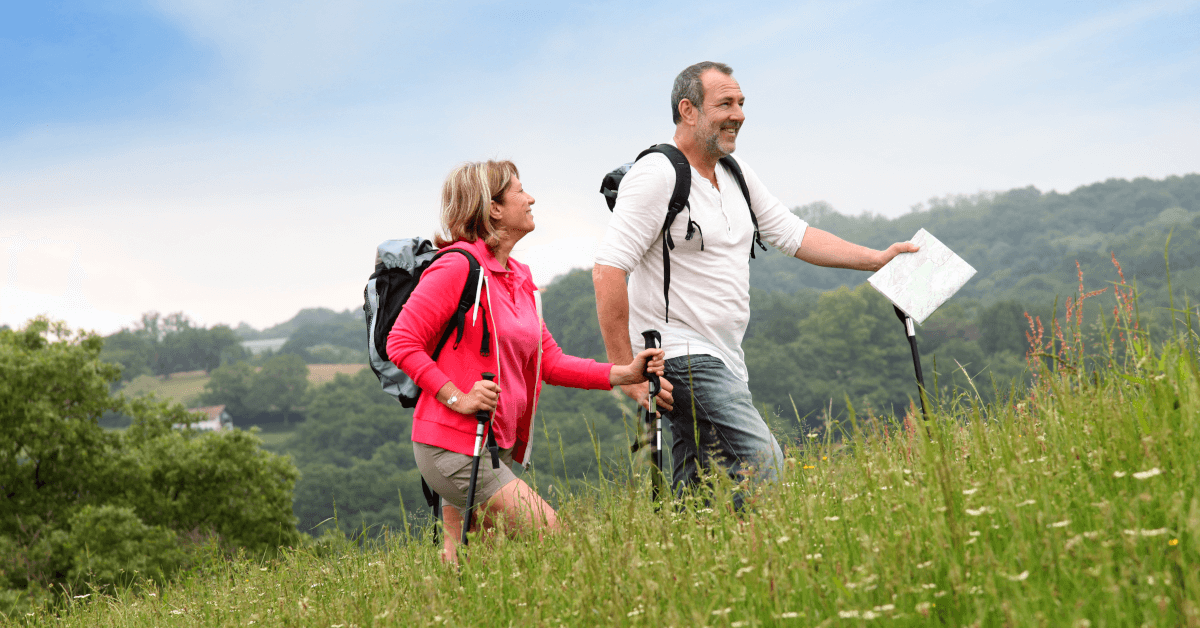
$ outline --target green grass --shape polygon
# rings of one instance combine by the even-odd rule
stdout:
[[[256,426],[259,430],[258,436],[262,441],[263,448],[273,453],[282,454],[286,454],[296,429],[296,424],[285,425],[279,424],[268,424]]]
[[[973,407],[969,397],[940,401],[930,424],[854,416],[790,451],[782,480],[755,493],[745,513],[731,513],[727,491],[717,491],[710,504],[691,502],[658,513],[650,502],[645,474],[624,476],[621,463],[583,493],[566,498],[559,514],[565,531],[536,538],[479,540],[471,546],[460,571],[442,565],[430,540],[396,533],[364,548],[331,538],[311,547],[286,551],[278,561],[216,560],[165,588],[77,598],[53,620],[43,613],[15,618],[17,623],[69,626],[679,626],[927,626],[1200,626],[1200,432],[1200,383],[1194,350],[1179,342],[1150,353],[1133,342],[1127,368],[1081,371],[1067,352],[1056,353],[1060,369],[1042,372],[1036,388],[1017,402],[990,408]]]
[[[210,377],[203,370],[176,374],[168,378],[164,378],[148,375],[140,375],[129,382],[122,390],[127,396],[132,397],[155,393],[161,398],[176,401],[188,407],[192,407],[197,403],[198,399]]]

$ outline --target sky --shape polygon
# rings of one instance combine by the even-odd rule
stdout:
[[[0,323],[18,327],[39,313],[104,335],[134,324],[144,311],[183,312],[202,325],[246,323],[260,329],[290,319],[301,307],[360,308],[376,245],[384,240],[434,234],[443,177],[460,162],[493,158],[513,159],[535,203],[536,230],[520,242],[513,256],[531,266],[540,285],[573,268],[587,268],[610,217],[598,187],[603,174],[673,134],[668,93],[675,74],[695,61],[716,60],[731,65],[747,99],[737,153],[788,207],[824,200],[843,213],[897,216],[932,198],[1026,187],[1063,192],[1109,178],[1161,177],[1200,172],[1200,0],[1157,2],[844,1],[840,2],[476,2],[165,0],[90,2],[48,1],[0,3]]]

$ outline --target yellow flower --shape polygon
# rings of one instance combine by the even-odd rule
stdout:
[[[1168,543],[1169,546],[1174,546],[1178,545],[1179,541],[1177,538],[1175,539],[1171,539]]]
[[[825,461],[829,460],[828,459],[828,457],[826,456],[822,456],[822,460]]]

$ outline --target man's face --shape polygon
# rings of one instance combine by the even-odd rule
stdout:
[[[709,69],[701,77],[705,92],[703,105],[698,108],[699,114],[695,130],[695,140],[711,155],[718,158],[731,154],[735,149],[736,137],[745,118],[742,108],[745,100],[738,84],[732,77],[714,69]]]

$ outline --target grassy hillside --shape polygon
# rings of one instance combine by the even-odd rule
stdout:
[[[444,567],[429,540],[396,535],[364,549],[336,537],[261,565],[253,556],[215,563],[164,589],[74,598],[55,626],[612,626],[856,626],[887,619],[886,625],[1200,626],[1200,373],[1197,368],[1197,335],[1154,351],[1126,323],[1111,327],[1115,348],[1081,357],[1080,326],[1050,331],[1038,350],[1053,368],[1041,369],[1030,393],[986,409],[967,396],[937,400],[931,421],[853,415],[790,446],[781,482],[758,491],[742,514],[730,511],[728,492],[720,489],[709,503],[691,500],[659,512],[648,499],[644,460],[613,461],[585,493],[564,497],[559,514],[566,530],[537,539],[476,541],[459,571]],[[17,624],[41,625],[49,615],[15,617]]]
[[[140,396],[153,393],[164,399],[176,401],[190,407],[194,405],[210,378],[203,370],[172,374],[170,377],[158,377],[147,375],[138,376],[121,389],[129,396]],[[367,366],[364,364],[308,364],[308,380],[311,385],[320,385],[330,382],[340,372],[351,376]]]

